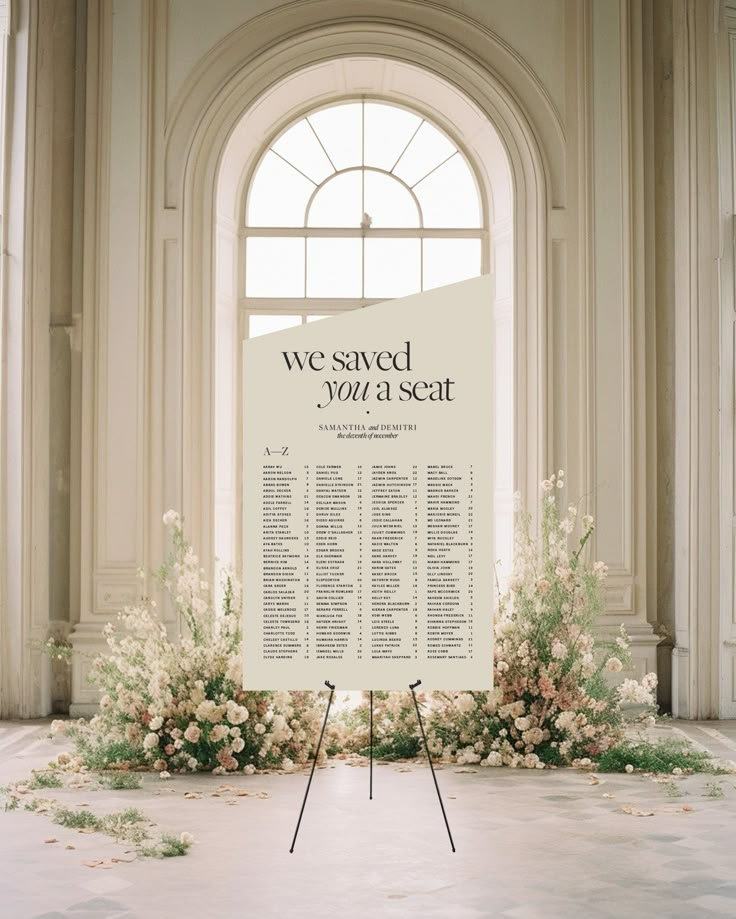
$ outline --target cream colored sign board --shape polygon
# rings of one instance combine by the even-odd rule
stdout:
[[[244,687],[250,689],[313,689],[329,680],[342,689],[401,689],[419,678],[427,689],[488,689],[492,680],[493,536],[493,283],[485,276],[243,342],[244,430],[244,552]]]

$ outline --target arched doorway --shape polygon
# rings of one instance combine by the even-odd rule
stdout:
[[[465,95],[430,71],[383,58],[359,57],[306,68],[289,76],[243,114],[227,141],[217,180],[215,301],[217,318],[215,323],[214,526],[215,555],[222,562],[239,568],[242,483],[240,479],[240,341],[250,337],[493,271],[496,277],[496,546],[502,574],[511,564],[514,474],[514,344],[514,227],[512,175],[507,153],[492,123]],[[333,72],[332,98],[326,99],[326,69]],[[452,335],[452,316],[448,316],[447,334]]]

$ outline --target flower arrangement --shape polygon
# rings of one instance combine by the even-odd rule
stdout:
[[[89,677],[102,691],[99,712],[89,721],[74,722],[65,729],[75,740],[81,761],[97,768],[145,765],[160,772],[210,770],[218,774],[269,768],[289,769],[309,759],[322,714],[317,693],[247,692],[242,689],[240,606],[240,587],[233,577],[225,579],[222,609],[216,612],[200,563],[184,536],[181,518],[172,510],[163,515],[173,541],[173,553],[157,576],[172,598],[183,627],[179,640],[172,641],[157,611],[156,600],[144,600],[120,613],[123,633],[110,622],[105,629],[109,653],[96,657]]]
[[[610,642],[594,638],[593,629],[602,608],[602,584],[607,571],[604,563],[587,559],[594,521],[571,504],[562,515],[555,497],[565,482],[561,471],[543,482],[540,535],[533,533],[530,514],[517,506],[514,569],[495,616],[494,690],[419,694],[427,714],[428,739],[433,756],[458,763],[533,768],[562,765],[589,767],[624,740],[624,705],[653,706],[657,676],[648,673],[641,681],[626,679],[616,688],[610,678],[630,663],[629,641],[624,628]],[[179,514],[169,510],[163,517],[173,543],[173,554],[157,574],[172,599],[184,628],[174,642],[158,614],[155,600],[144,600],[120,613],[123,631],[109,623],[105,630],[110,653],[95,658],[90,677],[102,690],[99,713],[88,722],[61,723],[77,744],[77,756],[70,760],[81,768],[149,767],[161,772],[209,770],[218,773],[278,768],[288,770],[306,762],[312,754],[324,710],[320,693],[247,692],[242,689],[240,587],[232,576],[225,580],[222,610],[215,610],[209,585],[185,536]],[[378,758],[408,758],[422,753],[411,693],[375,692],[374,697],[374,753]],[[329,754],[368,752],[368,693],[361,704],[330,724],[325,747]]]
[[[518,506],[513,570],[506,593],[501,594],[495,622],[494,689],[489,692],[437,692],[431,696],[428,714],[428,739],[433,756],[458,763],[533,768],[562,765],[591,766],[603,753],[624,740],[623,703],[654,705],[656,674],[647,674],[641,682],[629,678],[616,688],[606,676],[621,672],[630,661],[629,641],[623,626],[614,641],[595,640],[592,629],[602,609],[602,583],[608,570],[603,562],[591,563],[585,558],[595,521],[587,514],[578,521],[578,508],[571,504],[561,516],[555,494],[565,484],[562,470],[542,483],[541,539],[532,534],[531,516]],[[411,699],[394,693],[377,696],[374,724],[402,724],[416,723]]]
[[[422,753],[421,742],[413,700],[410,692],[373,691],[373,750],[375,758],[389,760],[412,758]],[[346,729],[343,733],[344,751],[368,755],[369,750],[370,730],[369,692],[363,692],[361,704],[355,708],[344,710],[343,719]],[[426,700],[427,694],[420,691],[416,694],[420,704]]]

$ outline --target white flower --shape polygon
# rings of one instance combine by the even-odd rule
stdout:
[[[522,731],[527,731],[531,727],[531,723],[528,717],[517,717],[514,723],[517,730]]]
[[[194,757],[190,757],[187,762],[188,768],[193,771],[197,770],[198,764],[198,760]]]
[[[605,666],[607,671],[613,673],[619,672],[623,669],[623,665],[620,659],[614,657],[610,657],[607,661]]]
[[[591,515],[587,514],[582,517],[582,522],[584,529],[588,529],[592,527],[594,523],[594,519]]]
[[[567,654],[567,646],[557,638],[552,642],[551,651],[552,657],[559,660],[565,658]]]
[[[157,733],[149,732],[144,739],[143,744],[144,749],[149,750],[158,747],[159,741],[159,737]]]
[[[462,713],[465,714],[471,712],[475,707],[475,698],[469,693],[462,693],[455,698],[454,703],[455,707]]]
[[[225,724],[218,724],[214,726],[210,732],[209,738],[211,742],[216,743],[222,740],[229,735],[229,730]]]
[[[261,723],[257,723],[254,729],[256,733],[260,735],[265,733],[266,729],[265,725]]]
[[[634,766],[631,764],[627,764],[625,767],[625,772],[630,774],[634,772]]]
[[[65,733],[66,727],[66,722],[61,719],[55,719],[51,724],[50,729],[51,735],[54,736]]]
[[[182,832],[180,836],[180,840],[181,844],[188,847],[192,845],[195,841],[193,835],[187,832]]]
[[[671,774],[679,776],[683,774],[683,770],[679,767],[674,767]]]
[[[255,773],[256,770],[254,765],[250,764],[247,764],[247,765],[243,767],[243,773],[247,775],[251,775]]]
[[[200,740],[201,732],[199,726],[194,723],[190,723],[184,733],[184,737],[188,742],[196,744]]]
[[[626,704],[639,704],[650,705],[654,703],[653,689],[646,685],[643,679],[641,683],[631,679],[625,679],[617,688],[618,697],[620,702]]]
[[[166,780],[171,778],[171,776],[169,772],[165,770],[164,770],[159,773],[159,778],[163,780]]]
[[[525,744],[535,746],[541,744],[544,738],[544,733],[538,726],[525,731],[521,737]]]
[[[658,679],[656,673],[650,672],[643,677],[641,682],[643,686],[647,689],[651,691],[657,688],[658,683]]]
[[[214,701],[205,699],[197,707],[195,714],[195,718],[199,721],[206,721],[215,722],[220,721],[223,713],[223,707],[216,705]]]
[[[153,731],[159,731],[163,724],[163,718],[160,716],[156,716],[150,721],[149,728]]]
[[[239,705],[232,700],[227,701],[227,709],[226,716],[230,724],[237,725],[242,723],[249,718],[249,711],[243,706]]]
[[[481,756],[470,746],[458,751],[456,760],[458,764],[472,764],[480,762]]]
[[[593,564],[593,571],[596,576],[602,581],[607,575],[608,571],[608,566],[604,562],[599,560]]]
[[[179,527],[181,523],[181,518],[178,512],[170,509],[164,513],[163,517],[163,521],[164,525],[168,527],[172,526]]]
[[[485,762],[488,766],[497,767],[502,766],[502,757],[500,753],[496,751],[491,751],[486,758]]]
[[[242,737],[236,737],[232,743],[232,748],[233,752],[237,753],[241,752],[244,748],[245,742]]]

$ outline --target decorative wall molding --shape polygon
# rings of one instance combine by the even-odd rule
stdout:
[[[673,651],[673,714],[678,717],[711,718],[719,712],[721,666],[718,645],[719,619],[719,527],[718,368],[714,356],[719,354],[718,282],[717,273],[718,258],[716,133],[714,129],[716,24],[713,19],[713,5],[695,0],[673,0],[674,25],[675,213],[675,389],[676,411],[675,605],[676,645]]]
[[[181,200],[182,180],[193,138],[213,100],[226,87],[234,88],[245,74],[250,82],[258,85],[256,96],[284,76],[283,46],[298,53],[292,71],[319,60],[338,58],[346,53],[383,56],[430,67],[465,90],[464,73],[470,61],[489,74],[497,93],[501,93],[537,133],[536,148],[551,159],[546,163],[548,194],[552,206],[564,206],[564,163],[557,154],[565,140],[560,114],[531,67],[510,45],[469,16],[429,0],[360,0],[351,4],[348,15],[343,0],[297,0],[249,20],[220,41],[194,67],[175,100],[169,100],[166,128],[166,207],[176,207]],[[345,35],[352,36],[350,51],[343,50]],[[332,38],[334,46],[329,54],[327,48]]]
[[[720,318],[720,502],[721,513],[720,528],[720,636],[722,640],[720,651],[720,668],[724,676],[720,682],[720,717],[736,717],[736,464],[736,406],[734,382],[736,378],[736,142],[734,133],[736,129],[736,6],[727,3],[717,42],[719,163],[720,214],[719,218],[720,250],[719,266]]]
[[[49,92],[53,82],[49,54],[51,32],[48,26],[49,8],[40,11],[37,3],[20,2],[12,9],[12,35],[3,39],[6,100],[3,129],[2,296],[2,365],[0,432],[2,481],[0,487],[2,573],[0,588],[0,716],[37,717],[50,711],[50,666],[40,653],[32,649],[31,641],[45,639],[49,629],[48,596],[49,314],[50,307],[49,240],[51,225],[51,184],[49,164],[52,131]]]

